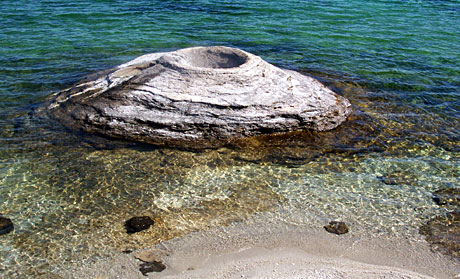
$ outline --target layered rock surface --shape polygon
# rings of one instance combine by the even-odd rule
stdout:
[[[343,122],[352,111],[350,103],[343,97],[337,95],[314,79],[289,70],[284,70],[267,63],[259,57],[238,49],[217,46],[187,48],[172,52],[147,54],[109,70],[91,76],[71,87],[53,95],[47,111],[66,126],[105,135],[161,145],[184,146],[216,146],[234,139],[269,133],[277,133],[303,129],[311,129],[320,131],[333,129]]]

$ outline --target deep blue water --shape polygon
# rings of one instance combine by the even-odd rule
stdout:
[[[107,239],[95,242],[87,218],[110,225],[129,215],[132,207],[125,204],[134,199],[144,211],[164,217],[166,226],[174,229],[170,238],[204,226],[209,223],[220,224],[232,221],[221,210],[232,211],[242,219],[259,211],[272,210],[247,197],[259,193],[258,200],[290,209],[302,207],[297,200],[307,200],[308,193],[298,183],[324,186],[311,190],[328,198],[337,189],[342,189],[337,199],[343,202],[345,212],[352,212],[357,193],[367,197],[367,203],[382,203],[382,214],[367,210],[368,220],[400,215],[401,228],[409,224],[414,227],[443,210],[430,203],[430,192],[442,187],[459,188],[460,116],[460,1],[392,1],[388,0],[284,1],[32,1],[0,1],[0,213],[13,219],[16,225],[15,233],[0,236],[0,276],[11,277],[45,273],[73,260],[85,260],[94,255],[101,242],[110,251],[124,247],[115,240],[121,235],[120,228],[106,228]],[[195,154],[184,151],[138,147],[70,132],[50,121],[36,116],[34,112],[50,94],[66,87],[93,72],[115,66],[143,54],[200,45],[221,45],[237,47],[253,53],[278,66],[295,70],[318,78],[332,89],[350,99],[355,109],[355,114],[344,127],[313,139],[304,135],[288,140],[284,145],[261,143],[266,149],[251,148],[242,150],[232,148]],[[264,179],[276,172],[276,185],[253,192],[235,185],[246,182],[247,177],[231,176],[235,167],[247,173],[254,185],[265,185]],[[387,206],[389,197],[397,204],[407,204],[408,200],[423,209],[413,216],[407,212],[393,212],[394,206]],[[203,214],[196,202],[211,197],[224,204],[212,207],[216,214]],[[381,176],[395,179],[396,183],[389,186],[376,178]],[[191,222],[186,224],[167,223],[178,216]],[[25,272],[23,267],[31,264],[36,268]],[[236,189],[235,195],[225,196],[230,189]],[[142,243],[152,242],[156,232]],[[218,180],[223,173],[232,178]],[[165,209],[175,207],[174,214]],[[335,211],[325,212],[333,217]],[[71,230],[72,240],[66,238]]]

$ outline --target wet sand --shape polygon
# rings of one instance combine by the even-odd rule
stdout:
[[[330,234],[322,228],[318,228],[275,222],[262,218],[253,218],[257,219],[214,229],[189,234],[183,237],[163,242],[149,249],[126,254],[122,253],[111,259],[105,259],[89,264],[84,264],[76,269],[66,270],[59,274],[66,278],[237,278],[460,278],[460,263],[456,260],[432,251],[420,235],[409,239],[387,234],[375,236],[355,232],[352,227],[350,233],[343,235]],[[148,273],[146,277],[138,270],[142,261],[135,258],[141,252],[163,262],[167,267],[164,271]]]

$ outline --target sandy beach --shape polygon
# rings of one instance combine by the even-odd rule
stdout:
[[[325,229],[271,222],[265,219],[252,222],[245,222],[210,230],[192,233],[183,237],[163,242],[149,249],[120,254],[112,259],[105,259],[89,264],[85,264],[76,269],[67,270],[59,274],[66,278],[230,278],[460,278],[460,264],[448,257],[431,251],[427,243],[419,236],[410,239],[387,235],[374,236],[357,234],[351,230],[349,234],[339,235],[327,233]],[[145,277],[138,269],[142,261],[135,258],[146,257],[163,262],[166,266],[165,271],[147,273]],[[262,220],[269,222],[262,224]]]

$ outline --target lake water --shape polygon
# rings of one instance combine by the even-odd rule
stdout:
[[[210,1],[107,1],[20,0],[1,2],[0,13],[0,214],[13,219],[15,232],[0,236],[0,278],[58,278],[53,272],[75,264],[93,261],[129,249],[138,249],[194,231],[241,221],[260,213],[272,214],[273,218],[294,224],[322,226],[331,219],[345,219],[357,232],[417,238],[419,226],[431,218],[448,210],[432,202],[431,193],[439,188],[459,188],[460,178],[460,1],[321,0],[315,1]],[[117,65],[143,54],[199,45],[225,45],[249,51],[280,67],[292,69],[315,77],[352,102],[355,111],[347,123],[335,130],[323,133],[302,132],[275,138],[261,137],[233,146],[213,150],[193,151],[158,148],[102,138],[66,130],[49,119],[38,117],[34,112],[49,95],[68,86],[91,73]],[[147,232],[127,236],[122,221],[136,215],[148,215],[155,218],[157,224]]]

